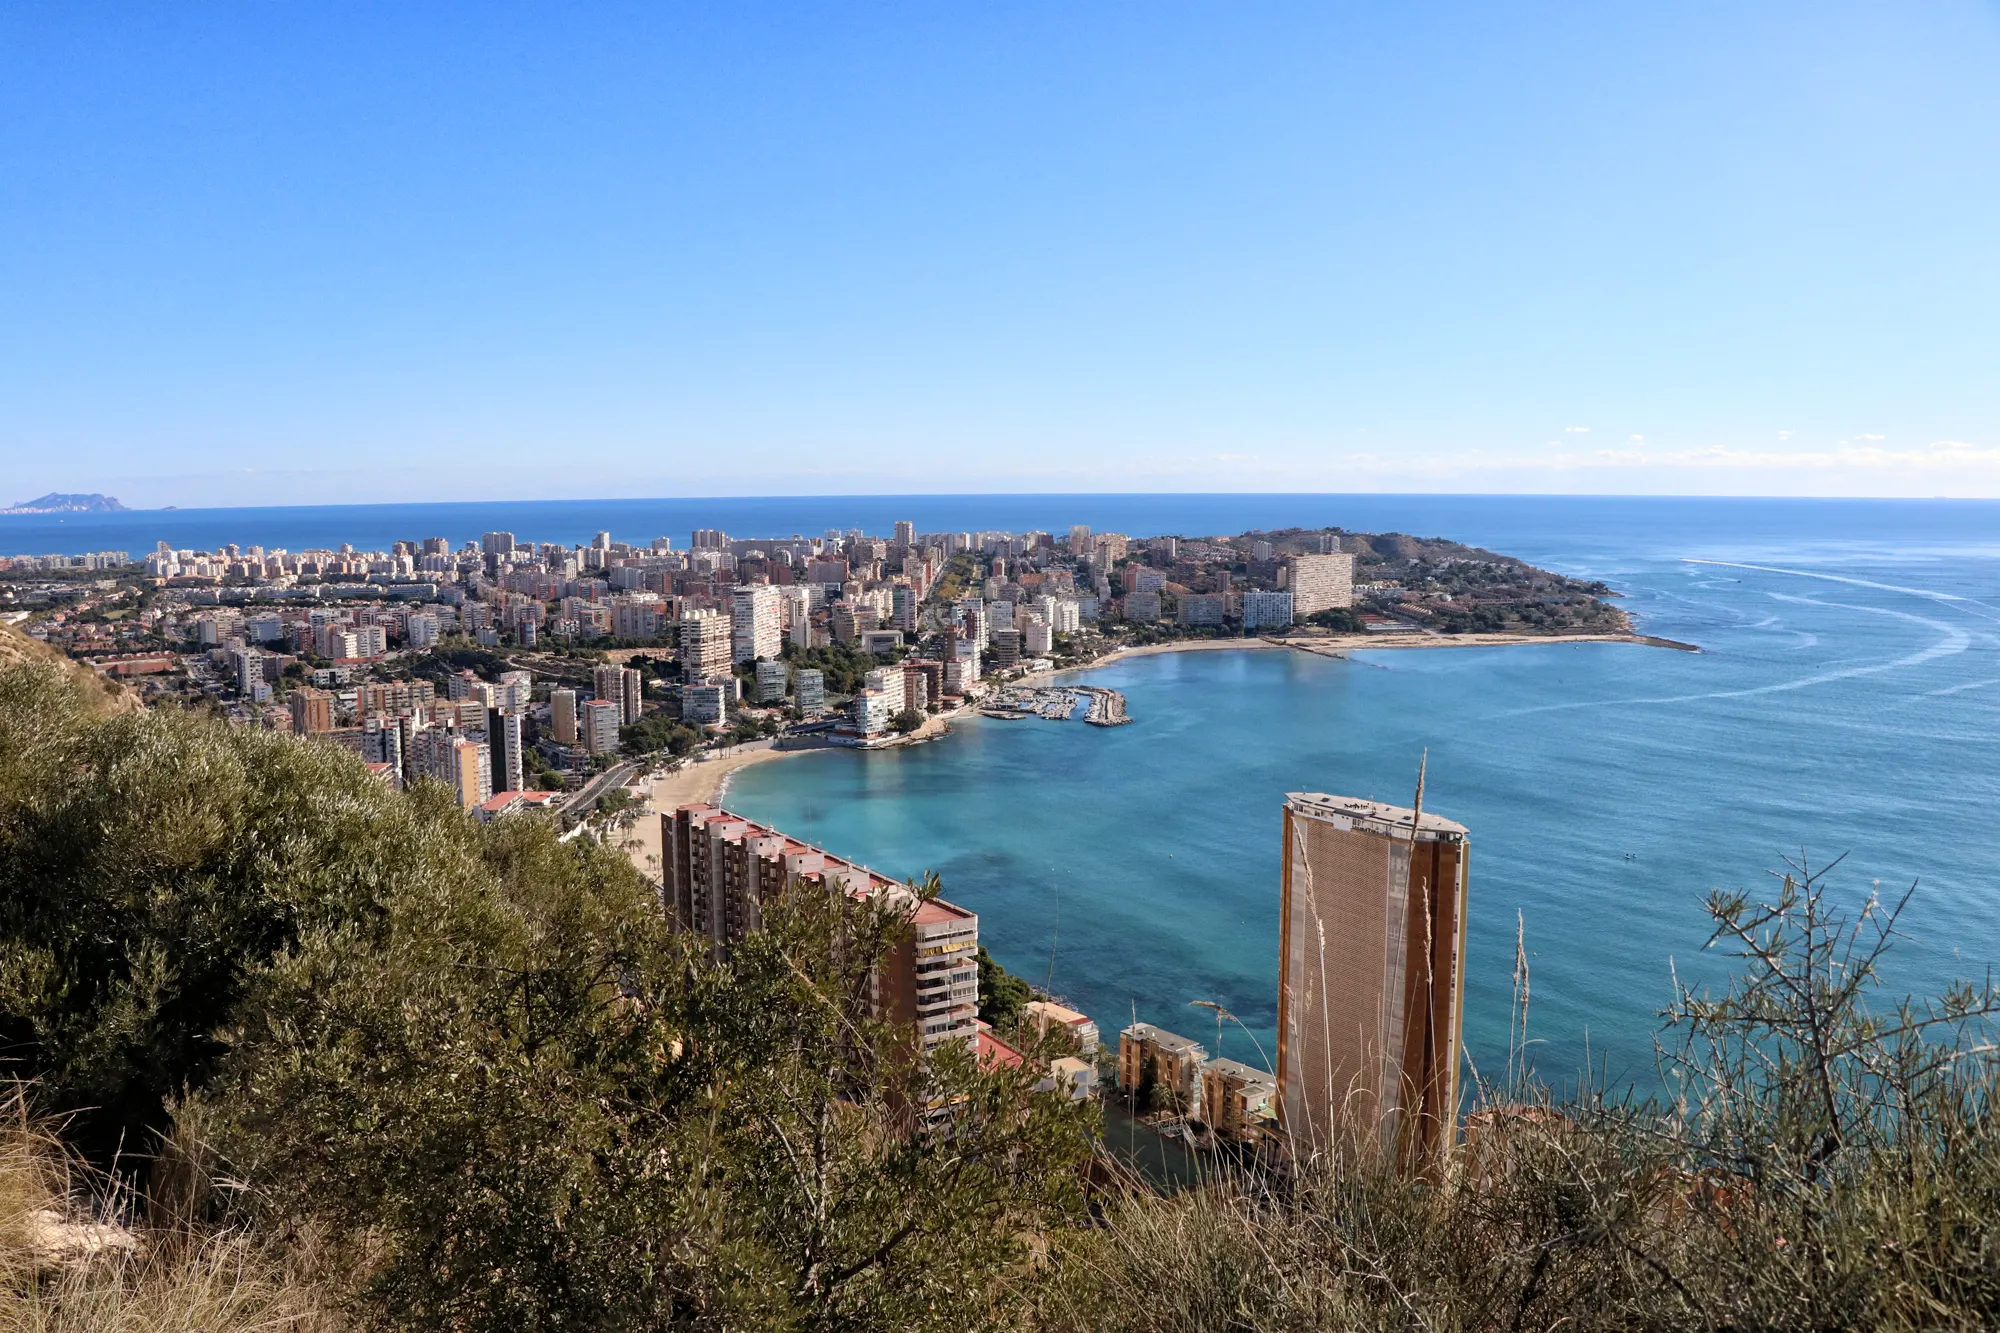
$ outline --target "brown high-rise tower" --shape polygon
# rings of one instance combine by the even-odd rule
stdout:
[[[1314,793],[1290,793],[1284,807],[1278,1062],[1281,1123],[1298,1158],[1329,1151],[1391,1154],[1404,1170],[1428,1172],[1439,1164],[1456,1138],[1468,845],[1465,827],[1432,814],[1355,799]]]

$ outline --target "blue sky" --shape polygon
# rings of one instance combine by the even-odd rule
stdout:
[[[52,489],[109,491],[136,505],[714,494],[1007,490],[1315,490],[2000,495],[2000,5],[1986,3],[1190,4],[101,4],[19,0],[0,9],[0,450],[0,503]]]

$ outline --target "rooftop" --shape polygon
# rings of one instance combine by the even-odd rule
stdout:
[[[1204,1069],[1235,1080],[1275,1085],[1275,1074],[1231,1059],[1217,1057],[1206,1062]]]
[[[922,925],[939,924],[975,919],[973,913],[941,899],[934,899],[920,905],[913,917],[913,923]]]
[[[994,1036],[989,1026],[982,1021],[977,1021],[976,1054],[982,1066],[989,1068],[996,1066],[1020,1067],[1024,1062],[1023,1055],[1005,1042]]]
[[[1409,835],[1415,810],[1357,798],[1309,792],[1293,792],[1286,795],[1286,805],[1296,813],[1324,820],[1343,820],[1377,834],[1399,833]],[[1465,826],[1427,811],[1421,816],[1420,831],[1450,840],[1464,838],[1470,832]]]
[[[703,824],[716,819],[742,825],[742,836],[746,841],[777,840],[780,846],[760,850],[759,855],[786,857],[811,854],[823,858],[823,863],[814,873],[823,875],[851,871],[867,878],[860,893],[910,894],[910,889],[904,883],[859,865],[769,827],[707,803],[696,803],[679,807],[676,813],[684,813]],[[933,925],[976,920],[976,914],[940,899],[919,905],[912,919],[917,925]],[[855,883],[851,878],[847,882],[852,889]]]
[[[1044,1017],[1049,1020],[1069,1026],[1076,1026],[1091,1022],[1087,1015],[1049,1000],[1033,1000],[1022,1006],[1024,1012]]]
[[[1141,1041],[1149,1040],[1157,1046],[1170,1051],[1183,1052],[1203,1049],[1198,1042],[1145,1023],[1135,1023],[1124,1029],[1122,1035]]]

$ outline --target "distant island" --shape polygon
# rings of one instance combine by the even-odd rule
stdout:
[[[52,492],[32,500],[22,501],[7,509],[0,509],[0,514],[38,514],[104,512],[124,512],[127,508],[115,497],[94,493],[87,494],[57,493]]]

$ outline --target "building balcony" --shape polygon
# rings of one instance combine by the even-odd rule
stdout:
[[[977,989],[973,988],[959,988],[931,993],[918,993],[915,1004],[919,1013],[928,1016],[946,1009],[969,1008],[976,1013]]]

